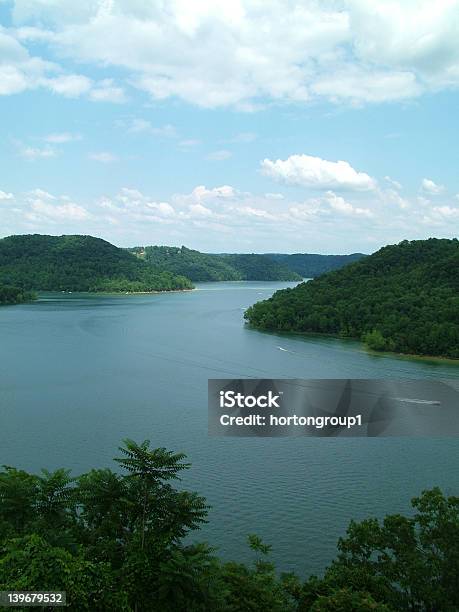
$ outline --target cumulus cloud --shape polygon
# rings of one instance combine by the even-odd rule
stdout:
[[[125,102],[126,97],[121,87],[115,86],[112,79],[104,79],[98,82],[82,74],[65,73],[60,64],[32,55],[27,48],[21,41],[52,41],[53,37],[52,33],[42,31],[37,28],[27,28],[17,32],[0,26],[0,95],[6,95],[17,94],[27,90],[43,88],[68,98],[76,98],[86,95],[89,99],[97,101]]]
[[[423,178],[421,183],[421,187],[424,192],[432,195],[436,195],[442,193],[445,189],[446,188],[442,185],[436,184],[433,180],[425,178]]]
[[[36,222],[50,222],[54,223],[71,221],[82,222],[90,219],[91,215],[85,207],[73,202],[66,196],[56,196],[46,191],[39,189],[35,189],[27,194],[24,201],[29,205],[23,216],[29,221]]]
[[[206,108],[233,106],[245,110],[254,110],[268,101],[301,103],[323,98],[339,103],[374,103],[411,98],[424,92],[459,86],[459,0],[407,0],[403,3],[393,0],[377,4],[362,0],[338,0],[334,2],[297,2],[293,0],[273,0],[263,3],[258,0],[215,0],[211,2],[191,2],[187,0],[141,3],[128,0],[93,1],[71,5],[65,2],[16,0],[13,4],[14,35],[22,45],[39,41],[58,57],[85,65],[124,70],[130,85],[145,91],[154,99],[175,97]],[[11,70],[3,73],[0,83],[9,93],[24,90],[27,81],[45,69],[29,62],[41,59],[29,57],[22,58],[22,68],[13,62]],[[107,85],[103,91],[86,83],[88,98],[122,101],[125,95],[117,85]],[[68,80],[54,83],[67,95],[78,88],[78,81]]]
[[[261,163],[261,170],[264,175],[290,184],[319,189],[340,189],[360,191],[368,191],[376,188],[376,181],[366,173],[357,171],[347,161],[339,161],[335,162],[308,155],[293,155],[284,160],[276,160],[264,159]]]
[[[325,196],[325,199],[333,210],[348,215],[353,215],[367,217],[372,217],[373,215],[369,209],[356,206],[353,205],[347,201],[343,197],[336,195],[333,191],[328,191]]]
[[[10,201],[14,199],[14,197],[13,193],[7,192],[0,190],[0,201]]]
[[[132,187],[125,187],[117,193],[82,202],[65,195],[57,195],[41,188],[22,194],[14,194],[14,204],[0,207],[0,224],[8,233],[39,232],[81,233],[103,236],[116,244],[127,246],[135,244],[185,244],[193,248],[221,251],[221,234],[225,233],[225,250],[271,251],[307,251],[322,249],[324,244],[335,245],[333,250],[365,250],[364,245],[371,244],[370,249],[406,238],[411,239],[430,236],[432,226],[442,236],[453,236],[459,214],[459,206],[454,197],[437,206],[427,200],[407,199],[403,206],[390,199],[389,191],[399,197],[397,190],[376,190],[372,192],[348,192],[345,197],[330,189],[319,195],[299,200],[269,198],[265,195],[241,191],[230,185],[208,187],[200,184],[188,193],[178,193],[163,201]]]

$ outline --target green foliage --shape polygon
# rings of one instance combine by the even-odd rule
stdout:
[[[321,579],[313,576],[303,582],[294,574],[278,575],[269,557],[271,548],[256,535],[248,535],[248,543],[254,554],[254,563],[221,562],[206,543],[190,542],[189,534],[199,528],[206,519],[208,507],[203,498],[194,493],[176,489],[171,485],[188,466],[182,453],[174,453],[163,448],[151,449],[148,441],[139,444],[127,439],[116,462],[126,473],[117,473],[107,469],[93,470],[74,479],[63,469],[34,475],[7,466],[0,473],[0,590],[66,590],[70,609],[79,610],[162,612],[304,612],[365,611],[384,612],[409,610],[453,612],[459,608],[457,581],[459,570],[459,497],[444,497],[439,488],[428,491],[413,500],[414,514],[408,518],[400,515],[386,516],[384,520],[368,519],[359,523],[351,522],[346,537],[339,540],[337,557]]]
[[[303,609],[308,610],[312,602],[331,595],[342,589],[369,594],[376,601],[382,602],[395,610],[440,610],[447,612],[459,609],[459,592],[457,588],[459,572],[459,497],[444,497],[439,489],[435,488],[412,500],[412,505],[417,511],[412,518],[396,515],[386,516],[382,522],[375,519],[368,519],[358,523],[351,521],[347,531],[347,536],[338,542],[339,555],[326,572],[322,581],[312,577],[305,584],[303,592]]]
[[[430,239],[421,241],[404,241],[399,244],[385,247],[374,254],[341,269],[324,275],[294,288],[276,292],[270,299],[257,303],[246,311],[245,318],[256,327],[269,330],[322,333],[363,339],[371,348],[423,355],[432,355],[459,358],[459,244],[458,240]]]
[[[285,266],[262,255],[253,254],[241,255],[226,255],[208,254],[183,247],[153,246],[128,249],[140,258],[164,270],[185,276],[196,282],[217,281],[230,281],[247,280],[288,281],[301,280],[300,276]]]
[[[8,305],[17,304],[25,302],[34,300],[36,296],[33,292],[22,289],[18,287],[6,285],[0,286],[0,305]]]
[[[266,254],[265,256],[286,266],[291,270],[297,273],[303,278],[314,278],[322,274],[339,269],[367,256],[361,253],[356,253],[348,255],[328,255],[300,253],[292,254],[280,254]]]
[[[162,291],[192,288],[192,283],[187,279],[159,269],[140,260],[129,253],[103,240],[89,236],[72,235],[66,236],[48,236],[35,234],[35,235],[12,236],[0,240],[0,284],[13,285],[25,290],[123,292]]]
[[[109,564],[86,560],[82,552],[72,554],[64,549],[51,546],[39,535],[30,535],[22,538],[11,539],[2,546],[0,561],[0,590],[57,591],[66,591],[67,602],[71,602],[71,609],[77,611],[88,611],[97,610],[109,612],[114,611],[129,610],[126,594],[117,588],[116,577]]]
[[[276,281],[291,281],[302,280],[302,277],[282,264],[271,260],[263,255],[253,254],[232,254],[222,256],[241,276],[243,280]]]

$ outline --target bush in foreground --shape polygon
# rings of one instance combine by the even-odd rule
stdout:
[[[252,565],[235,562],[222,562],[206,543],[189,543],[185,537],[206,521],[208,508],[205,499],[194,493],[176,489],[171,484],[188,467],[183,454],[149,447],[148,440],[141,444],[126,439],[117,462],[125,472],[121,474],[107,469],[95,469],[74,479],[64,469],[35,475],[7,466],[0,473],[0,590],[65,590],[72,610],[225,612],[388,611],[392,610],[451,611],[459,609],[458,579],[459,573],[459,497],[445,497],[439,489],[426,491],[412,502],[415,513],[411,518],[398,515],[386,516],[382,522],[372,519],[350,523],[346,536],[338,542],[338,556],[321,578],[313,576],[304,581],[293,574],[278,575],[269,558],[270,547],[253,534],[247,538],[256,558]]]

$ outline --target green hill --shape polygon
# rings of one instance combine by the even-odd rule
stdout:
[[[359,260],[367,256],[361,253],[355,253],[348,255],[328,255],[301,253],[289,254],[267,253],[265,256],[287,267],[291,270],[297,273],[303,278],[314,278],[320,275],[339,268]]]
[[[10,285],[26,290],[75,291],[105,291],[109,292],[162,291],[192,288],[192,284],[188,279],[154,267],[140,260],[129,253],[101,239],[83,235],[51,236],[34,234],[28,235],[11,236],[0,240],[0,285]]]
[[[270,330],[322,333],[363,339],[372,349],[459,358],[459,242],[455,240],[431,239],[418,241],[404,241],[397,245],[386,246],[375,253],[350,265],[293,288],[276,292],[270,299],[258,303],[246,310],[245,317],[255,327]]]
[[[230,254],[221,256],[226,261],[241,275],[242,280],[279,281],[289,281],[302,280],[301,276],[284,265],[280,263],[271,260],[263,255],[257,254]]]
[[[145,247],[135,247],[129,250],[145,261],[171,273],[184,275],[194,281],[202,282],[209,281],[265,280],[293,281],[302,279],[299,275],[286,267],[261,255],[251,254],[245,255],[207,254],[184,247],[152,246]]]
[[[129,250],[145,261],[162,269],[164,269],[174,274],[180,274],[198,282],[230,280],[240,280],[238,273],[226,262],[221,257],[203,253],[183,247],[153,246],[135,247]]]

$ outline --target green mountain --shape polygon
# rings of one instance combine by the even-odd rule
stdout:
[[[246,255],[208,254],[183,247],[153,246],[135,247],[129,250],[139,258],[162,269],[166,270],[174,274],[184,275],[194,281],[202,282],[209,281],[265,280],[293,281],[302,279],[299,275],[281,264],[266,258],[262,255],[250,254]]]
[[[270,299],[255,304],[246,311],[245,318],[256,327],[269,330],[322,333],[362,339],[373,349],[425,355],[432,355],[459,358],[459,242],[455,240],[431,239],[416,241],[404,241],[397,245],[386,246],[375,253],[350,265],[293,288],[276,292]]]
[[[101,239],[83,235],[49,236],[36,234],[12,236],[0,240],[0,285],[12,285],[24,290],[81,291],[105,291],[109,292],[162,291],[192,288],[192,284],[188,279],[154,267],[140,260],[131,254]]]
[[[339,268],[359,260],[367,256],[361,253],[355,253],[348,255],[327,255],[302,253],[290,254],[267,253],[265,256],[284,265],[293,271],[297,273],[303,278],[314,278],[320,275]]]

